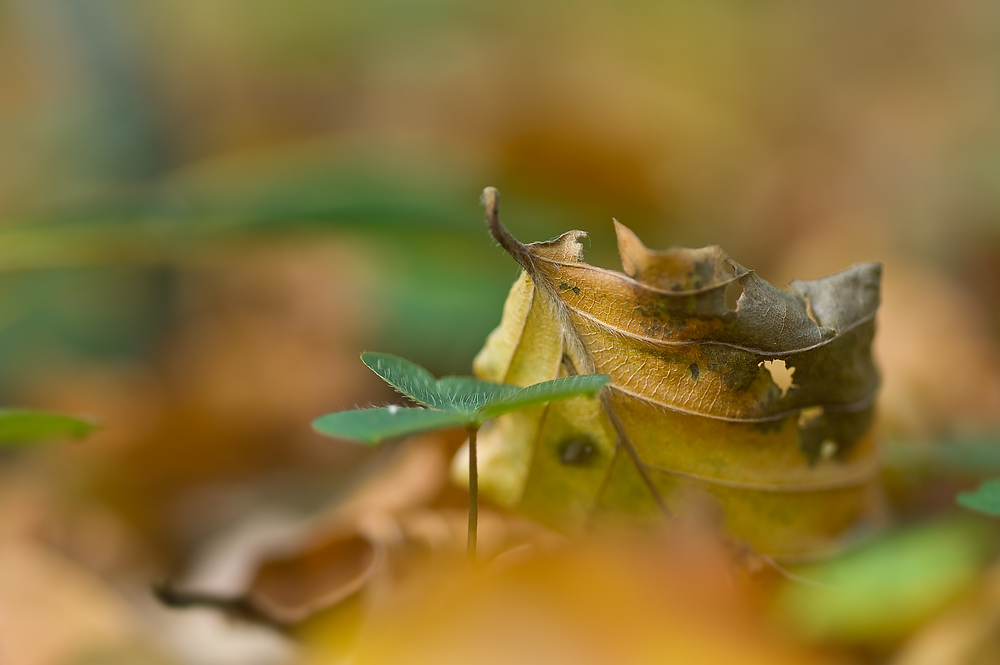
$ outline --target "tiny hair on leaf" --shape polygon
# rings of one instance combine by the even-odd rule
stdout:
[[[384,440],[436,429],[464,426],[471,422],[466,414],[419,407],[389,407],[350,410],[326,415],[315,420],[313,426],[319,433],[338,438],[342,438],[370,444],[377,444]]]
[[[508,413],[554,401],[597,394],[610,379],[607,375],[582,375],[559,378],[524,387],[463,376],[450,376],[437,379],[426,369],[408,360],[390,354],[365,352],[361,357],[363,362],[398,392],[421,406],[414,407],[393,406],[345,411],[326,415],[315,420],[313,426],[316,431],[327,436],[371,444],[430,430],[454,427],[477,428],[486,420]]]

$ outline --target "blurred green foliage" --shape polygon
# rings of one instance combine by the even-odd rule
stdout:
[[[808,638],[878,646],[885,646],[907,635],[930,617],[972,589],[996,547],[996,533],[978,521],[948,518],[896,531],[830,561],[802,568],[795,572],[815,584],[789,583],[777,603],[782,618]]]
[[[379,329],[368,343],[422,361],[440,372],[463,372],[498,315],[513,270],[487,242],[476,200],[485,184],[504,191],[506,217],[518,238],[546,239],[573,227],[592,232],[594,264],[614,266],[613,215],[637,230],[653,246],[723,243],[741,262],[768,270],[794,242],[823,242],[823,228],[853,239],[848,260],[880,258],[886,247],[951,266],[971,250],[1000,251],[996,178],[1000,155],[1000,77],[995,76],[1000,19],[985,0],[901,2],[812,5],[774,0],[749,6],[730,0],[654,3],[643,0],[489,4],[450,1],[338,3],[301,0],[278,7],[264,2],[6,0],[0,4],[0,73],[8,83],[0,96],[0,268],[8,329],[0,347],[0,394],[20,381],[15,366],[27,357],[144,357],[177,314],[172,286],[192,256],[240,243],[247,237],[360,237],[381,255],[375,301]],[[77,283],[73,291],[53,286],[62,278]]]
[[[0,409],[0,446],[14,446],[38,443],[60,438],[82,438],[96,430],[98,426],[93,422],[57,413],[20,409]]]
[[[982,477],[1000,473],[1000,432],[984,432],[979,434],[942,438],[933,444],[915,441],[888,440],[882,447],[883,462],[888,469],[912,475],[945,475]]]
[[[1000,516],[1000,480],[995,479],[984,482],[973,492],[959,494],[956,501],[962,506],[972,510],[994,516]]]

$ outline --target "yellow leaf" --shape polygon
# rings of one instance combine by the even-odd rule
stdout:
[[[491,234],[524,269],[505,305],[502,321],[474,362],[474,373],[486,379],[524,385],[573,374],[604,373],[613,380],[597,399],[577,398],[502,417],[484,426],[480,435],[480,488],[492,500],[567,529],[580,528],[602,514],[647,519],[675,509],[693,495],[710,498],[722,511],[730,536],[774,557],[795,557],[829,552],[843,536],[873,514],[878,468],[870,427],[878,378],[870,353],[879,299],[880,263],[861,264],[820,280],[792,282],[789,291],[778,289],[731,259],[720,247],[651,251],[625,226],[615,222],[624,272],[605,270],[584,262],[580,240],[586,234],[573,230],[549,242],[522,245],[499,223],[497,190],[488,189],[484,195]],[[452,470],[461,482],[466,462],[457,458]]]

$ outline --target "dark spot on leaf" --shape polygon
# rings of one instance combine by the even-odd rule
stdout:
[[[597,452],[596,446],[593,440],[589,437],[585,435],[580,435],[569,439],[560,446],[560,462],[565,465],[576,466],[584,466],[594,459]]]
[[[559,288],[564,291],[569,290],[573,290],[574,294],[579,295],[580,291],[579,287],[571,285],[564,281],[560,283]]]
[[[712,282],[715,270],[715,265],[713,261],[705,260],[699,260],[694,263],[692,271],[689,275],[689,289],[694,290],[700,289]]]
[[[689,366],[689,370],[691,374],[692,379],[696,381],[698,380],[700,373],[698,366],[694,362]]]

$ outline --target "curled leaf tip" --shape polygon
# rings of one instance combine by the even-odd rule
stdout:
[[[499,200],[499,192],[495,187],[489,186],[484,189],[481,198],[481,202],[487,209],[487,214],[490,214],[491,209],[495,212],[498,206]]]
[[[485,208],[486,223],[493,238],[507,252],[524,268],[528,269],[531,262],[531,257],[524,245],[517,240],[502,224],[499,217],[499,191],[493,187],[486,187],[483,192],[481,200]]]

